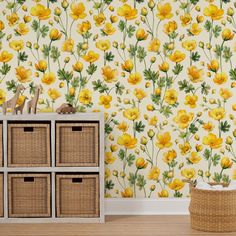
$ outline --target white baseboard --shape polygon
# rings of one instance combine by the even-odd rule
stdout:
[[[125,199],[119,198],[121,199],[112,198],[114,199],[105,199],[105,214],[108,215],[188,215],[189,213],[188,209],[189,205],[190,199],[185,198],[181,199],[172,198],[164,199]]]

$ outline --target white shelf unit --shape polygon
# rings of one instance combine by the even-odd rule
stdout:
[[[4,116],[5,115],[0,115],[0,120],[3,124],[3,167],[0,167],[0,173],[4,173],[4,217],[0,218],[0,223],[104,223],[104,114],[99,112],[97,113],[83,113],[60,115],[56,113],[44,113],[34,114],[12,115],[8,114]],[[51,123],[51,167],[15,167],[17,168],[7,166],[7,125],[9,121],[21,121],[28,122],[47,121]],[[63,121],[86,122],[93,121],[99,123],[99,167],[55,167],[55,126],[57,121]],[[95,218],[56,218],[55,191],[55,174],[60,172],[70,173],[74,173],[93,172],[99,174],[99,190],[100,194],[99,198],[100,206],[100,213],[99,217]],[[8,173],[18,172],[43,173],[51,173],[51,218],[8,218]]]

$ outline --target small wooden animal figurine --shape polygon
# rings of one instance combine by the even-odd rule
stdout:
[[[72,105],[67,103],[63,103],[60,107],[56,109],[56,112],[59,114],[72,114],[76,113],[76,109],[73,107],[72,106]]]
[[[26,88],[24,86],[20,84],[20,85],[17,86],[15,94],[11,99],[3,103],[2,108],[3,114],[6,115],[7,109],[7,108],[11,108],[12,114],[14,115],[16,114],[16,110],[15,109],[17,101],[20,95],[21,91],[22,91]]]
[[[20,105],[16,107],[15,106],[15,111],[17,115],[19,110],[20,114],[24,113],[23,112],[23,108],[24,110],[25,103],[28,98],[26,97],[25,96],[24,100],[21,105]]]
[[[32,113],[31,112],[31,110],[33,114],[36,114],[37,109],[37,105],[39,97],[39,96],[42,92],[43,91],[43,87],[40,85],[36,85],[35,89],[34,96],[29,102],[28,100],[27,107],[28,114]]]

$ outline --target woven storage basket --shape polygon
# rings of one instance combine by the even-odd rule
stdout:
[[[57,174],[56,179],[56,216],[59,217],[99,217],[99,176],[94,174],[92,175],[81,175],[83,174],[77,175],[75,174],[71,175],[67,175]]]
[[[9,209],[9,217],[51,217],[51,197],[50,174],[8,174],[8,187]]]
[[[4,209],[3,211],[4,207],[4,203],[3,202],[4,196],[3,192],[4,194],[3,181],[3,175],[4,174],[0,173],[0,217],[3,217],[3,213]]]
[[[1,122],[0,125],[0,166],[3,166],[3,127],[2,129],[3,126]]]
[[[43,167],[50,166],[50,125],[45,123],[39,124],[32,123],[30,124],[17,124],[10,123],[8,126],[8,167],[18,167],[22,166],[29,167],[41,166]]]
[[[98,123],[56,123],[56,166],[98,166],[99,156],[98,151],[99,153],[99,148],[98,127],[99,127]]]
[[[190,185],[191,199],[189,208],[191,220],[191,225],[193,229],[204,231],[221,232],[227,232],[236,231],[236,190],[219,191],[217,190],[204,190],[198,189]]]

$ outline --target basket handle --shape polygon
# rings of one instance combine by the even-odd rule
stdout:
[[[72,178],[72,183],[82,183],[83,181],[83,179],[81,178]]]
[[[34,128],[32,127],[24,127],[24,132],[33,132],[34,130]]]
[[[82,126],[74,126],[73,128],[72,126],[72,131],[82,131]]]

